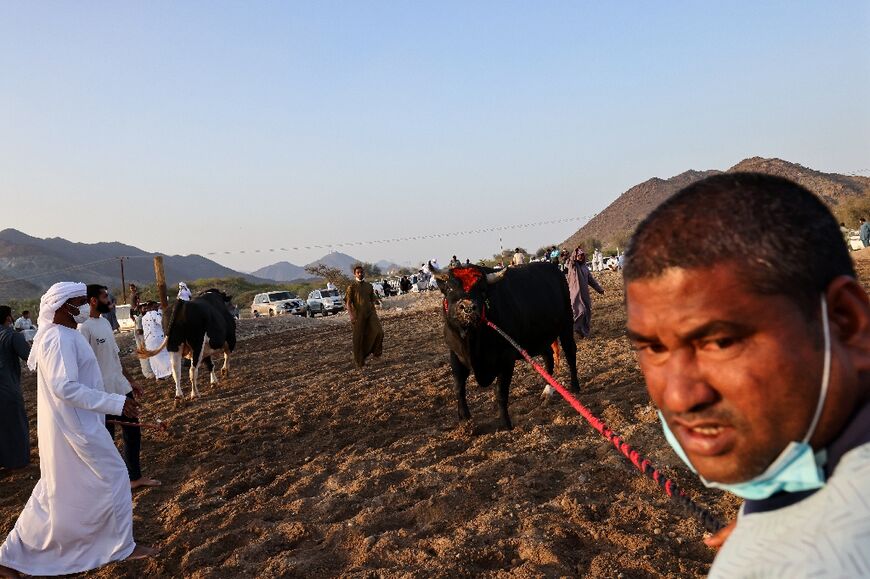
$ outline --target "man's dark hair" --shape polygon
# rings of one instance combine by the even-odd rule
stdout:
[[[364,272],[365,271],[363,266],[361,265],[355,265],[353,269],[353,273],[355,273],[359,270]]]
[[[101,294],[104,289],[107,293],[109,289],[105,286],[98,284],[87,284],[87,290],[86,295],[88,299],[95,298],[99,299]]]
[[[727,173],[705,178],[683,189],[657,207],[637,228],[625,252],[624,281],[628,283],[640,279],[657,277],[669,268],[705,269],[721,263],[734,262],[751,289],[765,295],[783,295],[794,301],[810,319],[817,312],[819,296],[834,278],[843,275],[855,277],[855,270],[843,237],[835,218],[819,198],[802,186],[784,178],[758,173]]]
[[[23,310],[22,312],[22,316],[25,316],[30,314],[30,311],[28,310]]]
[[[0,305],[0,326],[6,323],[7,318],[11,317],[12,311],[10,306],[4,305]]]

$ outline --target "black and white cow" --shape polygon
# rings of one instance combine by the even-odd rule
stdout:
[[[161,346],[153,350],[140,349],[137,354],[143,358],[154,356],[165,346],[170,355],[173,375],[176,388],[176,398],[183,397],[181,382],[182,356],[187,357],[191,360],[190,378],[191,382],[191,399],[199,395],[197,382],[200,363],[204,363],[210,374],[210,382],[214,384],[218,382],[211,356],[223,352],[224,362],[221,372],[222,377],[229,374],[229,356],[236,346],[236,322],[228,308],[231,297],[216,289],[210,289],[201,293],[195,298],[189,301],[178,300],[164,316],[164,331],[166,336]]]

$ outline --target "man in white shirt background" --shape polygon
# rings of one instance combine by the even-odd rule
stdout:
[[[111,307],[107,287],[91,283],[87,288],[87,296],[90,307],[89,318],[78,326],[78,330],[86,339],[94,352],[102,375],[104,388],[106,392],[125,396],[129,399],[143,398],[143,391],[119,361],[119,351],[110,322],[100,315]],[[141,434],[140,427],[121,425],[125,459],[132,489],[160,485],[160,481],[142,476],[140,462]],[[116,422],[136,423],[136,420],[122,415],[106,415],[106,427],[114,439]]]
[[[30,313],[28,310],[24,310],[19,318],[15,320],[13,327],[16,332],[22,332],[25,338],[28,342],[32,342],[38,328],[33,323],[30,317]]]

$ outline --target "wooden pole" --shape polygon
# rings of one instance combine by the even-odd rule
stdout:
[[[123,303],[127,303],[126,291],[126,287],[124,267],[124,257],[120,257],[120,267],[122,287],[122,295]]]
[[[168,307],[167,289],[164,271],[163,260],[163,256],[154,256],[154,265],[156,281],[160,304],[161,309],[165,311]]]

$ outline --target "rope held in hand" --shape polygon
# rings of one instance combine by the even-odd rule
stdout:
[[[697,518],[708,532],[715,533],[724,527],[723,523],[707,509],[696,503],[670,479],[657,470],[650,461],[643,457],[602,421],[598,418],[574,396],[570,393],[552,376],[529,356],[525,349],[491,321],[484,318],[485,323],[499,334],[514,347],[555,390],[593,427],[636,467],[639,471],[653,480],[663,489],[666,494],[687,512]]]

